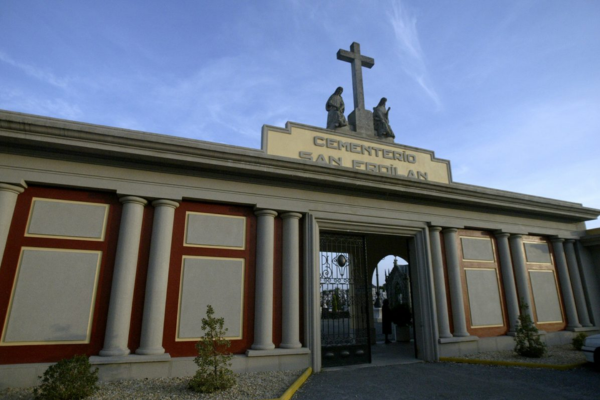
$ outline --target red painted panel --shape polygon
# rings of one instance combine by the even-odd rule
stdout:
[[[253,343],[254,324],[255,262],[256,234],[256,219],[252,208],[229,205],[201,203],[184,201],[175,211],[175,215],[172,246],[168,284],[163,346],[172,357],[196,356],[195,341],[176,341],[177,317],[179,304],[180,282],[183,255],[237,258],[245,258],[245,272],[243,314],[243,331],[241,340],[232,340],[230,351],[236,354],[244,353]],[[187,211],[239,216],[246,216],[246,242],[244,250],[224,249],[193,247],[184,247],[185,216]]]
[[[102,251],[102,257],[91,331],[90,344],[69,344],[0,346],[0,364],[8,364],[42,362],[53,362],[78,354],[95,355],[100,351],[103,345],[114,263],[119,223],[121,216],[121,207],[116,194],[56,188],[30,187],[18,196],[14,214],[0,271],[0,323],[3,328],[6,321],[9,303],[20,253],[22,247],[37,247],[63,249],[76,249]],[[110,205],[105,240],[101,242],[80,240],[24,237],[24,235],[33,197],[98,203]]]

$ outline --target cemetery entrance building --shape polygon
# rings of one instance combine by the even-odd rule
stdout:
[[[401,144],[411,132],[390,129],[386,95],[393,104],[393,93],[376,94],[380,105],[365,103],[361,69],[377,74],[374,59],[363,55],[357,43],[338,53],[338,59],[352,63],[354,110],[346,114],[341,88],[333,82],[323,115],[322,128],[288,121],[284,127],[263,125],[261,149],[248,148],[0,110],[0,386],[33,386],[49,365],[78,354],[87,355],[103,380],[195,375],[196,344],[204,334],[200,324],[209,303],[225,321],[235,372],[311,368],[318,373],[323,366],[370,361],[372,309],[370,276],[374,263],[393,253],[409,263],[414,331],[419,359],[429,361],[483,351],[513,349],[517,321],[523,305],[548,344],[566,344],[580,331],[590,334],[600,329],[600,231],[586,231],[585,221],[597,219],[600,211],[574,203],[454,182],[449,161],[437,157],[433,151]]]

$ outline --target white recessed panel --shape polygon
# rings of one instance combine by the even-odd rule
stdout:
[[[547,243],[534,243],[524,242],[524,245],[527,262],[532,263],[542,263],[549,264],[552,262],[550,254],[550,250]]]
[[[463,253],[463,260],[488,261],[494,261],[493,248],[491,239],[487,238],[475,238],[461,237],[461,242]]]
[[[35,343],[44,344],[55,342],[84,343],[89,342],[90,327],[95,296],[101,253],[94,251],[77,251],[25,248],[22,252],[15,285],[10,305],[8,321],[4,330],[3,344]]]
[[[108,205],[92,203],[76,202],[45,199],[34,199],[32,205],[32,209],[27,229],[26,236],[35,236],[65,238],[71,238],[89,240],[103,240],[108,210]]]
[[[242,326],[244,270],[244,259],[238,259],[195,257],[184,257],[183,265],[179,315],[178,340],[196,340],[205,334],[201,328],[202,318],[206,316],[206,309],[208,304],[212,305],[215,312],[215,317],[219,318],[223,317],[228,338],[242,338]]]
[[[469,302],[471,313],[471,324],[473,327],[496,326],[501,326],[504,324],[498,283],[497,274],[495,269],[465,269],[466,276]]]
[[[537,322],[545,323],[554,322],[562,322],[563,320],[560,306],[560,302],[556,284],[554,272],[547,270],[546,271],[540,270],[541,271],[530,270],[529,272],[535,305],[535,309],[537,318]]]
[[[191,246],[239,249],[244,249],[245,239],[245,217],[220,215],[216,214],[192,213],[187,213],[185,245]]]

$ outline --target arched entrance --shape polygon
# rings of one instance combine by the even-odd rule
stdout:
[[[413,303],[415,343],[423,344],[416,356],[420,359],[431,361],[437,360],[437,351],[435,316],[431,286],[430,263],[427,248],[426,229],[406,229],[407,234],[401,229],[395,229],[391,235],[383,227],[379,226],[371,232],[354,232],[350,230],[338,231],[327,229],[331,225],[326,222],[321,225],[327,228],[321,229],[314,219],[307,223],[307,232],[312,233],[306,251],[310,255],[313,267],[308,270],[307,280],[313,283],[312,289],[308,288],[307,300],[314,306],[306,327],[312,343],[313,369],[318,372],[323,367],[371,362],[371,340],[373,324],[373,301],[370,283],[370,277],[375,266],[380,259],[389,254],[397,254],[409,260],[414,267],[410,271],[413,289]],[[354,278],[365,276],[359,289],[347,287],[347,296],[365,293],[362,299],[355,298],[344,304],[342,292],[338,293],[336,310],[340,311],[340,304],[344,307],[348,307],[348,315],[337,315],[348,320],[345,324],[331,323],[330,316],[323,318],[323,307],[333,308],[333,297],[336,290],[323,285],[322,277],[324,270],[323,260],[330,260],[350,253],[343,250],[324,258],[330,250],[325,248],[321,249],[323,242],[318,238],[322,235],[328,236],[334,233],[342,236],[362,238],[364,245],[364,266],[362,271],[346,272]],[[343,346],[359,346],[352,348],[340,348]],[[356,266],[356,257],[350,257]],[[360,344],[353,340],[361,338]],[[342,338],[331,339],[341,334]],[[331,301],[321,301],[328,297]],[[358,283],[352,278],[353,284]],[[335,225],[338,229],[340,224]]]
[[[396,252],[384,257],[374,265],[370,265],[372,272],[372,296],[373,300],[371,334],[371,363],[377,365],[412,362],[416,361],[416,345],[413,314],[412,283],[409,263]]]

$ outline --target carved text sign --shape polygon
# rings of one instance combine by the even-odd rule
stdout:
[[[263,150],[268,154],[310,161],[318,164],[350,168],[380,174],[444,183],[450,183],[450,170],[448,161],[436,159],[432,152],[424,150],[402,146],[377,140],[369,140],[351,136],[338,134],[326,130],[288,123],[286,130],[267,126],[263,127]]]

